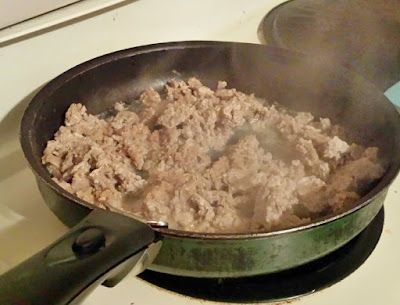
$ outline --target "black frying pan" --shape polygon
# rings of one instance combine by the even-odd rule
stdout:
[[[396,110],[380,91],[357,74],[334,63],[321,62],[301,54],[278,48],[250,44],[211,42],[177,42],[129,49],[100,57],[73,68],[50,82],[34,97],[23,117],[20,136],[23,150],[35,174],[40,191],[49,207],[64,223],[74,228],[52,245],[0,277],[0,304],[63,304],[79,301],[84,293],[101,283],[113,287],[132,267],[137,274],[147,267],[155,271],[194,277],[239,277],[281,271],[312,261],[331,252],[351,240],[368,225],[381,208],[389,186],[400,169],[400,121]],[[295,110],[310,111],[316,116],[327,117],[351,131],[350,139],[362,144],[379,147],[383,158],[388,162],[388,170],[375,187],[358,201],[356,207],[300,227],[278,231],[243,234],[207,234],[170,230],[156,223],[150,225],[114,212],[101,210],[66,192],[54,182],[40,160],[46,144],[63,122],[65,113],[72,102],[84,103],[90,113],[97,114],[109,109],[117,101],[128,101],[136,98],[149,86],[159,90],[171,78],[186,79],[195,75],[206,85],[214,87],[218,80],[226,80],[230,86],[272,101],[277,101]]]

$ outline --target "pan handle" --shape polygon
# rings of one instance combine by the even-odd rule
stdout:
[[[62,237],[48,247],[9,271],[0,277],[0,305],[34,305],[69,304],[82,300],[82,296],[94,287],[104,283],[108,286],[114,285],[133,268],[142,253],[157,241],[156,233],[147,225],[134,219],[105,210],[95,209],[83,220]],[[145,257],[146,266],[151,263],[152,258]]]

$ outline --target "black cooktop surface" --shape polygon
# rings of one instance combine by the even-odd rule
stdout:
[[[174,276],[151,271],[146,271],[139,275],[141,279],[164,289],[183,295],[204,300],[239,303],[269,302],[289,299],[309,294],[326,288],[340,281],[352,273],[365,262],[372,252],[378,242],[382,232],[384,220],[384,212],[383,208],[366,229],[346,245],[332,253],[320,259],[294,269],[273,274],[233,279],[202,279]]]

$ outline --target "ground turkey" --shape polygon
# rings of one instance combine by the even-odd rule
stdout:
[[[378,159],[378,148],[365,148],[353,143],[349,144],[340,135],[340,126],[333,126],[328,118],[315,119],[310,113],[294,113],[266,103],[253,96],[226,87],[226,82],[218,82],[215,92],[192,77],[187,82],[174,80],[168,83],[160,94],[151,88],[144,92],[134,108],[130,104],[117,103],[113,115],[107,117],[90,115],[82,104],[72,104],[66,113],[65,122],[47,144],[42,160],[57,183],[80,198],[103,208],[112,207],[132,212],[150,220],[168,221],[170,228],[202,232],[232,232],[267,231],[304,224],[315,218],[351,206],[360,196],[359,190],[380,178],[385,172]]]

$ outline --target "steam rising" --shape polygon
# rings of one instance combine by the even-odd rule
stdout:
[[[339,62],[352,68],[383,90],[389,87],[400,79],[400,1],[392,0],[325,1],[319,0],[297,0],[284,5],[274,21],[273,36],[277,45],[312,54],[319,58],[321,62]]]

